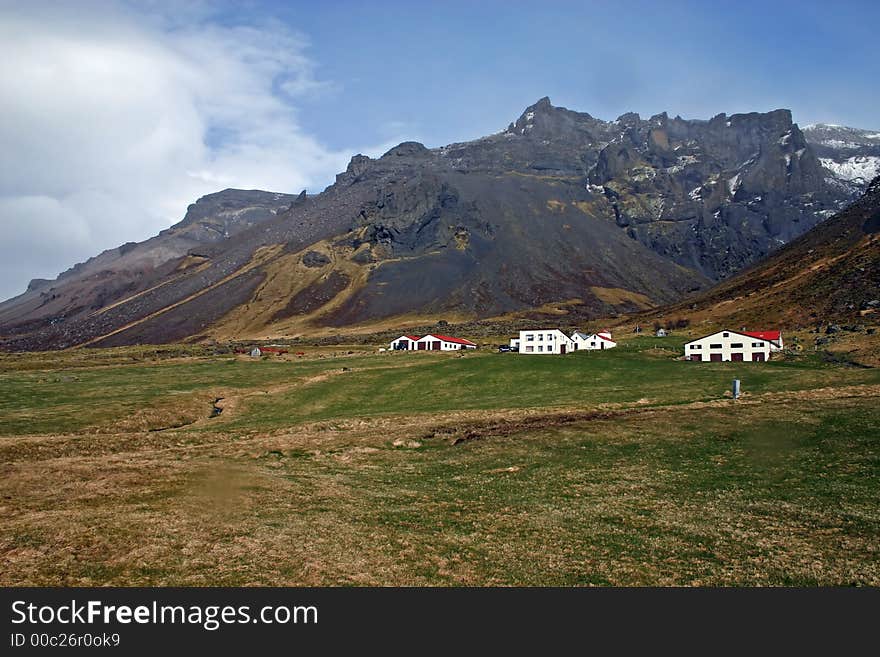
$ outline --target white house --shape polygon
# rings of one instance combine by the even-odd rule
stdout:
[[[390,350],[415,350],[417,341],[420,339],[420,336],[406,335],[402,335],[390,343]]]
[[[759,362],[769,360],[771,351],[777,351],[782,348],[782,339],[779,331],[744,332],[728,330],[722,330],[686,343],[684,347],[685,359],[693,361],[736,361]]]
[[[572,334],[571,339],[574,343],[576,350],[587,350],[608,349],[616,347],[617,343],[612,340],[610,331],[607,329],[594,334],[588,334],[576,331]]]
[[[534,354],[565,354],[576,350],[574,342],[559,329],[543,329],[541,330],[524,330],[519,333],[519,353]]]
[[[429,334],[424,336],[403,335],[390,343],[391,350],[446,351],[468,349],[477,349],[477,344],[465,339],[450,336]]]

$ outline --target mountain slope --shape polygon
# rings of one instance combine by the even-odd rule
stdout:
[[[766,260],[698,296],[664,310],[665,316],[690,315],[711,319],[715,324],[793,327],[837,323],[875,322],[880,314],[880,176],[869,185],[864,195],[844,210],[778,251]]]
[[[479,319],[554,303],[586,318],[640,310],[676,300],[746,266],[823,220],[851,198],[852,191],[832,183],[787,110],[716,117],[708,121],[628,114],[610,122],[552,105],[546,97],[527,109],[506,130],[479,140],[432,149],[411,141],[401,144],[376,160],[356,155],[334,184],[315,197],[274,195],[256,198],[225,198],[227,215],[254,219],[200,232],[194,246],[177,246],[144,270],[120,264],[133,254],[150,254],[203,217],[219,217],[218,210],[196,204],[173,232],[95,259],[73,277],[64,275],[0,306],[0,339],[5,349],[57,348],[80,344],[111,345],[205,337],[228,338],[277,337],[416,323],[428,318]],[[104,280],[109,288],[89,283],[83,296],[83,280]]]
[[[297,197],[278,193],[228,189],[202,198],[189,207],[183,221],[141,243],[130,243],[105,251],[59,275],[55,281],[32,280],[25,293],[0,304],[0,325],[26,327],[48,323],[56,323],[103,309],[122,299],[135,295],[205,260],[201,253],[209,246],[225,240],[288,209]]]

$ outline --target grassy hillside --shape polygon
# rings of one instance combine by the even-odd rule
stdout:
[[[611,352],[545,358],[481,352],[464,355],[379,353],[353,349],[311,350],[302,358],[265,360],[133,350],[63,352],[56,364],[37,356],[7,356],[0,362],[0,548],[3,584],[466,584],[880,584],[876,553],[880,524],[876,493],[880,475],[880,425],[876,411],[880,387],[880,371],[829,364],[818,353],[770,364],[677,362],[679,343],[641,338]],[[735,402],[724,395],[733,377],[741,377],[746,395]],[[216,397],[223,414],[208,418]]]

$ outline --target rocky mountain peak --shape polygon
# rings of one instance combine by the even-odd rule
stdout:
[[[382,159],[398,157],[428,157],[432,153],[423,144],[413,141],[406,141],[392,148],[383,155]]]
[[[509,125],[506,132],[516,135],[546,138],[558,137],[561,131],[570,131],[573,126],[586,122],[595,121],[591,115],[572,111],[562,107],[553,106],[549,97],[545,96],[525,109],[517,120]]]

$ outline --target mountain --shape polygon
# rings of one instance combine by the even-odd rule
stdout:
[[[321,194],[293,196],[228,190],[196,202],[181,223],[149,241],[109,251],[50,282],[36,282],[21,296],[0,305],[0,340],[5,349],[59,348],[80,344],[103,346],[200,338],[269,338],[408,325],[439,318],[455,321],[489,318],[547,305],[584,318],[634,311],[675,301],[747,266],[835,213],[857,193],[828,174],[788,110],[717,116],[705,122],[658,114],[646,120],[631,112],[609,122],[557,106],[544,97],[501,132],[481,139],[430,149],[416,142],[401,143],[376,160],[358,154]]]
[[[819,158],[820,162],[830,173],[833,179],[850,191],[864,191],[870,181],[880,173],[880,131],[872,131],[842,126],[826,124],[811,124],[802,129],[805,137]]]
[[[202,253],[209,245],[226,240],[247,229],[289,209],[298,197],[279,193],[227,189],[201,198],[189,207],[182,221],[141,243],[129,243],[106,251],[62,273],[55,280],[33,279],[23,294],[0,304],[0,326],[13,326],[18,333],[43,326],[62,323],[66,320],[102,310],[116,302],[139,292],[155,282],[164,281],[207,259]]]
[[[779,250],[768,258],[701,294],[663,310],[665,317],[689,316],[695,319],[708,319],[719,325],[779,326],[788,327],[840,324],[876,323],[880,316],[880,177],[876,177],[868,186],[863,196],[844,210]]]

